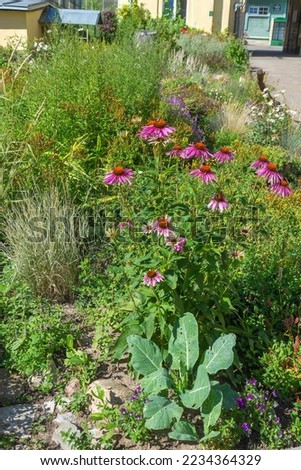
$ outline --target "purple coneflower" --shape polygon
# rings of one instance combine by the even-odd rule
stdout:
[[[178,237],[175,235],[171,235],[167,237],[166,242],[166,246],[170,246],[172,247],[174,251],[179,252],[183,251],[184,247],[186,243],[186,238],[182,237]]]
[[[171,218],[166,216],[167,217],[163,217],[159,218],[153,222],[153,231],[156,231],[158,235],[162,235],[165,237],[167,237],[173,234],[174,227],[171,222]]]
[[[175,129],[167,125],[166,121],[162,119],[158,119],[160,120],[152,120],[148,122],[146,126],[143,126],[142,130],[137,135],[144,139],[149,140],[163,139],[164,140],[171,134],[175,131]]]
[[[134,223],[131,221],[123,221],[118,224],[118,228],[121,230],[125,229],[126,228],[132,228],[134,227]]]
[[[194,177],[199,178],[206,184],[207,184],[214,181],[215,183],[217,180],[215,172],[211,171],[211,167],[208,165],[201,165],[199,168],[190,172],[190,175]]]
[[[225,196],[221,193],[217,193],[211,200],[207,207],[213,211],[218,210],[221,212],[222,212],[228,208],[229,207],[229,203],[226,201]]]
[[[141,229],[143,233],[148,234],[152,233],[153,231],[153,224],[154,223],[150,222],[145,225],[143,225]]]
[[[158,271],[154,270],[150,270],[148,271],[147,271],[143,278],[143,283],[148,286],[154,286],[159,282],[163,281],[164,280],[164,276],[159,273]]]
[[[130,179],[134,177],[134,173],[133,170],[121,167],[122,166],[116,166],[111,172],[107,173],[107,174],[103,180],[104,183],[109,185],[116,184],[120,185],[124,183],[127,184],[131,184],[131,183]]]
[[[279,172],[278,173],[277,165],[276,165],[272,163],[268,163],[268,164],[262,167],[258,170],[256,172],[257,175],[261,176],[265,179],[270,183],[274,185],[275,184],[281,181],[283,178]]]
[[[230,161],[234,159],[234,152],[230,152],[232,151],[226,146],[222,146],[219,151],[218,151],[212,156],[220,163],[222,163]]]
[[[213,157],[212,156],[208,150],[203,142],[197,142],[195,143],[190,145],[182,151],[181,157],[186,159],[195,158],[199,158],[203,160],[204,161],[209,159]]]
[[[183,148],[179,145],[174,145],[174,146],[170,151],[166,152],[166,155],[171,156],[181,156],[182,152],[183,152]]]
[[[287,181],[283,179],[280,180],[280,181],[271,185],[271,191],[280,196],[285,197],[290,196],[292,192],[289,186]]]
[[[260,168],[264,167],[268,164],[270,163],[268,157],[269,156],[264,155],[260,155],[256,161],[255,161],[251,164],[251,168]]]

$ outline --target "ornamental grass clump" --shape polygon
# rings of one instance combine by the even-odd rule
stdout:
[[[72,202],[55,191],[48,192],[37,192],[34,196],[28,193],[22,201],[11,206],[10,210],[6,212],[6,218],[4,228],[4,233],[6,241],[6,254],[12,266],[15,276],[28,284],[36,295],[41,295],[57,301],[63,302],[72,299],[74,286],[77,281],[77,272],[80,259],[80,242],[76,228],[79,217],[79,212]]]

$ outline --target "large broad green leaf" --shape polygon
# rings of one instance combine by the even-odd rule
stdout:
[[[174,387],[174,383],[170,377],[167,370],[162,367],[151,374],[143,378],[141,382],[141,386],[146,394],[156,394],[163,390],[169,389]]]
[[[117,360],[120,360],[128,348],[127,338],[132,334],[136,334],[138,335],[143,333],[143,329],[142,328],[139,320],[133,320],[124,327],[121,334],[118,338],[113,348],[113,358]]]
[[[149,396],[149,402],[145,404],[143,414],[146,419],[145,426],[148,429],[152,429],[156,430],[169,428],[174,420],[179,421],[182,415],[183,409],[174,402],[166,398],[159,396]]]
[[[223,395],[221,391],[217,390],[211,390],[210,394],[204,403],[203,403],[201,415],[204,421],[204,432],[206,436],[209,432],[210,426],[213,426],[217,421],[220,416],[223,402]]]
[[[185,371],[190,371],[195,364],[199,356],[198,335],[198,324],[193,314],[188,312],[182,317],[179,320],[176,324],[173,330],[173,334],[169,343],[169,351],[173,358],[171,369],[179,370],[183,367]]]
[[[127,339],[129,350],[132,355],[131,361],[133,366],[135,370],[145,376],[149,375],[161,368],[162,363],[163,359],[161,352],[158,346],[150,340],[141,337],[136,335],[130,335]]]
[[[186,407],[194,409],[200,408],[209,395],[211,386],[210,385],[209,377],[206,369],[202,364],[198,367],[196,379],[192,390],[188,390],[181,394],[181,398],[182,402]]]
[[[233,409],[237,408],[237,405],[236,400],[239,395],[232,389],[228,383],[223,383],[225,384],[215,384],[212,388],[212,389],[220,391],[223,395],[223,408],[226,409]]]
[[[219,337],[214,343],[211,348],[206,351],[204,360],[202,365],[205,366],[208,373],[210,374],[214,374],[223,369],[228,369],[232,365],[234,357],[233,348],[236,343],[236,336],[232,333],[227,335]]]
[[[210,433],[206,435],[201,439],[200,438],[200,443],[213,439],[221,434],[220,433],[219,431],[211,431]]]
[[[192,425],[187,421],[182,420],[178,422],[173,425],[172,430],[168,435],[171,439],[183,441],[196,442],[200,441],[194,426]]]

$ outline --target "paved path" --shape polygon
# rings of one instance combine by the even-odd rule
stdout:
[[[269,46],[267,45],[249,41],[248,48],[251,55],[250,58],[251,66],[262,68],[266,73],[266,82],[275,89],[274,94],[281,90],[285,90],[284,98],[290,109],[297,111],[299,115],[299,121],[301,118],[301,57],[297,55],[283,53],[282,47],[276,46]]]

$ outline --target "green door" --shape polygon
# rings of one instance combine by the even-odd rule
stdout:
[[[268,39],[269,39],[270,18],[269,16],[261,17],[253,16],[249,16],[248,19],[246,32],[247,32],[249,38]]]

